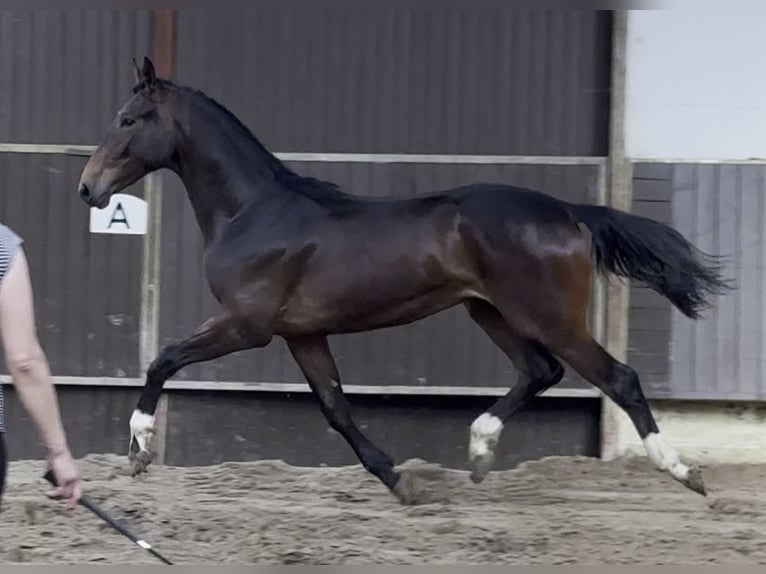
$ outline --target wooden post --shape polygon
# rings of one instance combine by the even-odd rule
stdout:
[[[158,76],[169,78],[173,75],[175,66],[176,24],[176,14],[175,10],[161,9],[152,10],[152,59]]]
[[[628,10],[613,11],[612,62],[610,128],[608,183],[607,203],[611,206],[626,211],[632,211],[632,165],[626,156],[625,141],[625,106],[626,94],[625,87]],[[629,286],[625,281],[613,280],[606,287],[606,308],[605,347],[617,360],[625,361],[627,355],[628,335]],[[621,442],[619,417],[624,416],[621,410],[608,398],[604,396],[602,410],[601,457],[608,460],[619,455]]]
[[[155,172],[145,178],[144,190],[149,212],[147,233],[145,237],[142,276],[141,357],[141,371],[145,372],[151,362],[159,354],[160,286],[161,232],[162,214],[162,174]],[[175,57],[175,12],[171,10],[152,10],[152,52],[151,57],[159,77],[169,77],[173,76]],[[156,464],[164,464],[166,459],[166,446],[168,403],[166,394],[162,394],[155,413],[155,421],[156,433],[150,446],[157,456],[155,460]]]
[[[157,172],[146,176],[144,184],[144,195],[148,205],[147,233],[144,239],[144,248],[142,266],[142,294],[141,303],[140,354],[141,369],[144,374],[159,351],[160,250],[161,234],[162,177]],[[157,453],[156,463],[164,464],[167,408],[167,402],[163,394],[158,404],[155,415],[155,423],[157,431],[152,441],[151,449]]]

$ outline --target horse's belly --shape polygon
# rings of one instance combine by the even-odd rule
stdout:
[[[440,234],[423,226],[403,229],[408,233],[392,234],[381,237],[374,243],[345,241],[312,261],[284,305],[281,315],[281,328],[289,331],[337,333],[362,331],[410,323],[455,305],[477,290],[479,281],[466,259],[465,251],[459,237],[445,230]]]
[[[458,304],[466,297],[470,295],[469,291],[458,285],[447,284],[436,287],[406,293],[401,291],[381,289],[359,289],[343,291],[322,297],[299,294],[289,300],[280,314],[278,334],[289,336],[300,336],[314,333],[333,334],[358,332],[406,324],[423,318]]]

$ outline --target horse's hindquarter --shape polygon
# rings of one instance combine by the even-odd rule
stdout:
[[[538,192],[506,186],[487,186],[482,190],[477,189],[466,195],[462,208],[466,227],[475,239],[485,265],[483,273],[486,296],[524,336],[535,338],[539,336],[540,325],[550,325],[566,321],[578,325],[583,321],[590,288],[591,264],[588,242],[579,229],[576,219],[563,202]]]

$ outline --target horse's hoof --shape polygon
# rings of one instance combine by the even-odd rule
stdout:
[[[132,436],[129,446],[128,458],[131,462],[136,459],[137,456],[141,449],[135,436]]]
[[[131,476],[134,477],[148,471],[147,468],[155,458],[156,454],[145,450],[137,453],[131,461]]]
[[[492,454],[487,454],[485,455],[477,456],[470,461],[471,472],[470,477],[475,484],[481,483],[486,477],[492,468],[494,462],[494,458]]]
[[[393,458],[389,455],[388,454],[381,451],[381,455],[386,465],[392,468],[396,466],[396,464]]]
[[[393,493],[403,505],[415,505],[427,502],[427,494],[423,484],[417,478],[413,472],[409,470],[404,470],[399,473],[399,477],[396,484],[392,490]]]
[[[689,469],[686,479],[682,483],[691,490],[703,496],[707,496],[706,490],[703,479],[701,470],[695,466]]]

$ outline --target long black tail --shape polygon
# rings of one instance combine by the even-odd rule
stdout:
[[[708,296],[723,294],[734,286],[722,277],[723,259],[700,251],[673,228],[653,220],[604,206],[570,204],[579,221],[591,231],[594,255],[598,270],[603,273],[607,271],[633,280],[650,288],[663,295],[683,313],[690,318],[698,318],[709,305]]]

